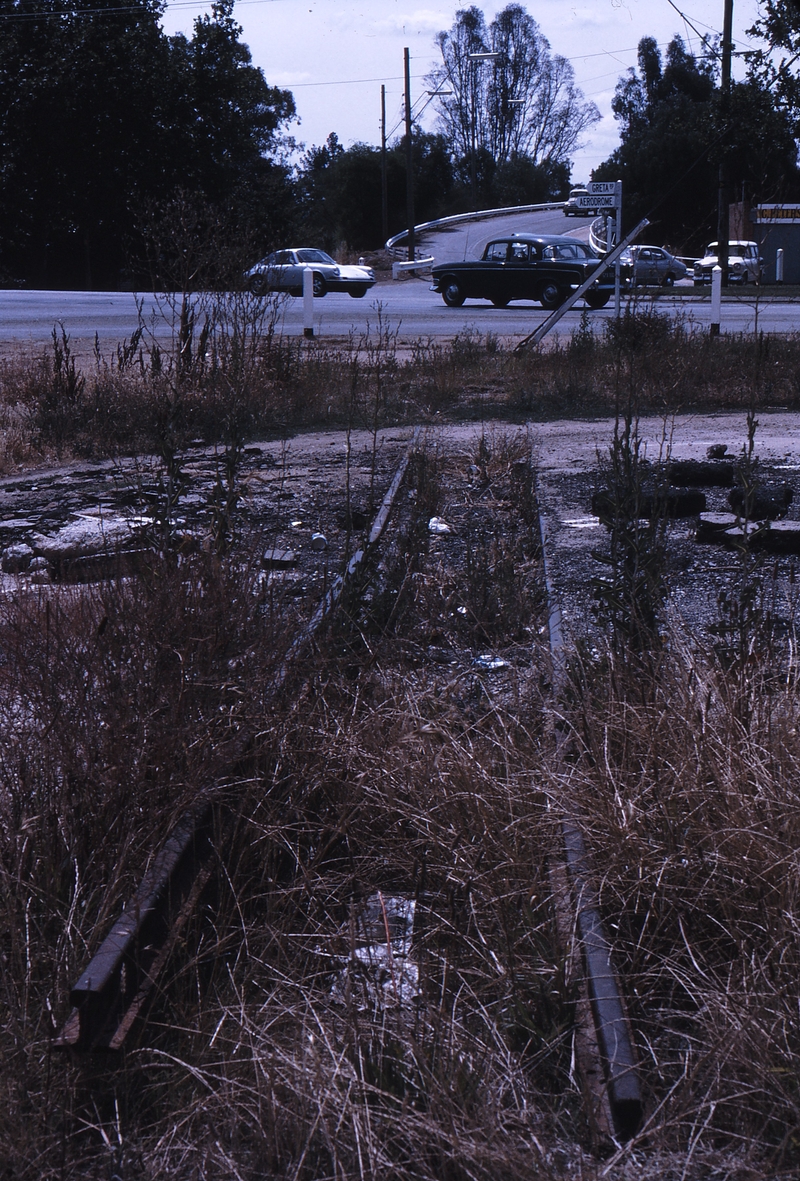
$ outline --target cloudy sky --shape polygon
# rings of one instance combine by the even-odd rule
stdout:
[[[411,55],[412,99],[424,101],[424,77],[438,58],[433,39],[438,31],[451,27],[455,12],[468,4],[442,0],[431,0],[428,8],[401,0],[238,0],[235,11],[256,64],[263,68],[268,81],[293,91],[301,124],[292,130],[305,145],[322,144],[332,130],[346,146],[355,141],[380,142],[380,84],[386,84],[388,129],[396,128],[401,118],[403,50],[408,45]],[[570,59],[583,94],[596,103],[603,117],[573,159],[573,182],[588,179],[590,169],[606,158],[619,141],[610,105],[617,79],[636,63],[636,46],[643,35],[655,36],[662,47],[678,32],[693,51],[700,46],[699,34],[721,32],[724,0],[618,0],[536,0],[526,5],[555,52]],[[167,8],[165,30],[190,32],[194,16],[206,9],[187,0],[179,0]],[[734,0],[734,40],[737,50],[749,45],[744,31],[754,22],[758,0]],[[489,0],[481,6],[488,22],[506,3]],[[433,107],[422,116],[422,124],[433,130]],[[735,61],[734,76],[741,76],[744,67]]]

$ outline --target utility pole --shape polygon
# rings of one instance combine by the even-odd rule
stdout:
[[[386,116],[385,85],[381,85],[381,190],[382,212],[382,242],[386,242],[388,238],[388,196],[387,173],[386,142]]]
[[[406,189],[407,196],[408,252],[408,261],[415,261],[414,204],[413,175],[412,128],[411,111],[410,78],[410,59],[409,50],[406,46],[404,50],[405,100],[406,163],[407,180]]]
[[[724,0],[724,14],[721,50],[721,90],[720,113],[723,129],[723,135],[721,141],[721,158],[719,168],[718,209],[718,225],[717,229],[718,249],[718,259],[722,274],[722,286],[728,287],[729,225],[729,209],[730,199],[727,155],[728,139],[727,127],[729,116],[731,81],[733,0]]]

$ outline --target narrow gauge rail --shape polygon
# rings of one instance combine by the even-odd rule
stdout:
[[[137,890],[70,991],[72,1010],[53,1044],[56,1049],[83,1051],[119,1051],[137,1018],[142,1015],[155,984],[214,869],[214,809],[211,799],[184,813],[152,861]],[[422,430],[417,428],[395,471],[389,487],[373,521],[365,546],[352,556],[343,574],[336,579],[305,628],[295,638],[275,677],[271,692],[277,693],[285,683],[294,662],[305,651],[326,620],[330,618],[382,539],[412,457],[418,446]],[[250,736],[241,735],[231,756],[235,760],[244,756]]]
[[[611,1135],[623,1140],[631,1139],[641,1125],[644,1115],[644,1106],[635,1050],[625,1001],[613,962],[612,951],[592,884],[592,875],[581,826],[576,818],[566,815],[562,821],[564,857],[571,885],[576,931],[583,955],[585,974],[582,999],[583,1037],[578,1043],[583,1060],[581,1067],[593,1131],[601,1137]],[[566,654],[561,615],[552,580],[552,541],[542,500],[543,489],[541,483],[536,491],[548,620],[548,633],[553,673],[552,685],[555,698],[566,685]],[[560,722],[553,725],[556,769],[563,772],[570,743],[569,733]],[[563,941],[571,936],[562,919],[559,924]],[[563,873],[554,875],[555,889],[564,877]],[[597,1075],[598,1062],[604,1075],[602,1086]]]
[[[79,1052],[120,1050],[137,1019],[143,1016],[158,978],[195,907],[215,867],[215,811],[209,799],[182,816],[157,854],[135,893],[72,988],[70,996],[73,1009],[53,1046]],[[564,816],[562,823],[563,856],[551,876],[559,937],[566,948],[576,935],[583,962],[583,995],[578,1007],[577,1059],[582,1075],[589,1123],[596,1143],[630,1139],[643,1122],[644,1106],[636,1056],[624,998],[613,963],[612,952],[592,885],[592,875],[580,825],[575,817]],[[274,678],[273,693],[285,686],[295,663],[336,608],[383,537],[397,496],[421,435],[418,429],[399,464],[362,549],[353,554],[343,574],[337,578],[305,628],[292,643]],[[550,573],[549,538],[541,484],[536,492],[555,695],[564,684],[566,657],[559,610]],[[557,766],[564,768],[570,736],[555,720],[556,709],[551,716]],[[240,738],[240,758],[246,752],[247,736]]]

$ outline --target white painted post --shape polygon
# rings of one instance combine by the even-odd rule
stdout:
[[[314,277],[312,269],[308,267],[303,270],[303,335],[307,338],[313,338],[314,334],[313,318],[314,306],[314,298],[313,291]]]
[[[718,263],[712,270],[711,289],[711,313],[710,336],[720,335],[721,307],[722,277],[722,270]]]
[[[776,283],[781,284],[784,282],[784,248],[778,248],[776,255]]]

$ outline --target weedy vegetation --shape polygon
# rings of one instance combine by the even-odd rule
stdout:
[[[796,404],[799,341],[706,341],[687,326],[629,319],[604,337],[584,332],[527,357],[477,338],[406,348],[382,321],[377,337],[338,346],[284,340],[243,303],[178,332],[179,348],[157,350],[143,333],[110,360],[81,371],[61,333],[48,356],[4,365],[2,413],[7,467],[55,456],[150,451],[162,457],[164,497],[162,541],[136,575],[0,599],[0,1048],[0,1152],[7,1181],[293,1178],[297,1181],[515,1181],[528,1177],[746,1181],[796,1177],[800,1168],[800,863],[800,747],[793,601],[781,605],[785,626],[762,643],[764,612],[739,612],[735,645],[724,628],[704,640],[671,630],[661,610],[657,534],[632,540],[624,524],[638,510],[635,423],[623,416],[608,471],[619,541],[601,639],[575,655],[565,699],[553,701],[539,547],[533,436],[493,419],[614,408],[634,388],[639,409],[753,405],[753,349],[759,349],[757,398]],[[435,430],[414,460],[395,535],[364,587],[275,696],[275,669],[311,605],[265,589],[255,541],[238,524],[238,457],[247,438],[314,424],[380,425],[482,413],[474,448],[459,453]],[[217,872],[160,981],[150,1018],[118,1056],[58,1054],[52,1047],[74,981],[180,812],[203,794],[215,800]],[[647,1097],[647,1119],[633,1141],[592,1156],[573,1053],[580,968],[558,937],[549,879],[564,815],[581,818],[631,1018]],[[187,552],[169,523],[181,494],[181,445],[198,437],[221,446],[218,507],[207,546]],[[574,735],[566,770],[554,771],[551,710]],[[773,593],[747,554],[742,585]],[[635,564],[650,544],[646,594]],[[431,533],[433,515],[450,531]]]

